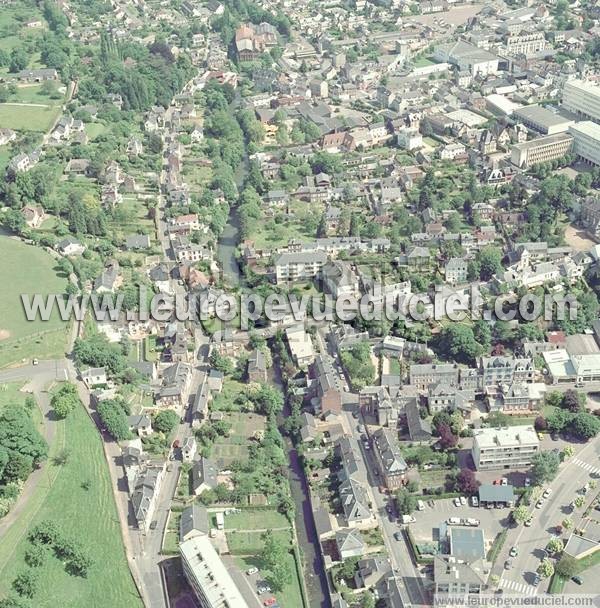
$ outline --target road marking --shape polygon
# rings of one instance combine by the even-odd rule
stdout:
[[[577,458],[573,458],[573,462],[585,470],[590,473],[599,474],[600,474],[600,467],[597,467],[590,464]]]
[[[538,591],[537,587],[532,587],[531,585],[524,583],[501,578],[500,580],[499,587],[504,588],[515,591],[521,594],[531,596],[537,595]]]

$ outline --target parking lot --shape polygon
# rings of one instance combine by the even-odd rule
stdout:
[[[490,544],[501,530],[507,525],[510,509],[506,508],[498,509],[490,509],[468,505],[459,507],[455,506],[452,499],[441,499],[433,502],[433,508],[426,503],[424,511],[415,511],[414,516],[417,521],[409,526],[416,541],[425,541],[438,540],[438,533],[439,525],[450,517],[471,518],[480,520],[480,526],[484,531],[485,542]]]

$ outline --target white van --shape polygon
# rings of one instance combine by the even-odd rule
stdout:
[[[425,510],[425,505],[422,500],[418,500],[417,503],[417,507],[418,511],[422,511]]]

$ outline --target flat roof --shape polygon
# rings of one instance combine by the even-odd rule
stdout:
[[[523,444],[539,444],[539,440],[536,432],[532,425],[519,425],[515,426],[498,428],[486,428],[475,431],[474,440],[480,448],[487,448],[507,446],[513,446]]]
[[[583,135],[591,137],[596,140],[600,140],[600,125],[592,121],[581,121],[569,127],[569,132],[574,132],[583,134]]]
[[[560,142],[568,139],[572,139],[572,136],[565,132],[542,136],[526,142],[515,144],[514,148],[521,150],[527,150],[525,149],[535,148],[541,145],[547,145]],[[573,125],[568,129],[573,129],[575,125]]]
[[[513,485],[504,485],[506,486],[489,484],[484,484],[479,487],[479,500],[482,502],[515,502],[515,497]]]
[[[453,526],[449,528],[450,550],[451,555],[456,558],[468,562],[472,562],[485,557],[485,545],[483,531],[481,528],[467,527],[457,527]]]
[[[540,105],[532,105],[520,108],[514,111],[515,115],[523,118],[526,120],[530,120],[545,127],[549,127],[572,123],[573,121]]]
[[[226,567],[207,536],[202,535],[185,541],[179,545],[181,554],[211,604],[215,606],[227,606],[231,608],[249,608],[230,575]]]

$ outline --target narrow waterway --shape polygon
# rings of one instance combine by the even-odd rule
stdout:
[[[241,272],[236,257],[236,250],[240,240],[239,235],[239,222],[236,210],[233,206],[230,211],[228,221],[218,241],[217,250],[217,259],[221,269],[225,285],[230,288],[239,286],[241,282]]]
[[[291,494],[296,507],[295,522],[299,546],[303,561],[303,567],[308,597],[309,607],[331,608],[327,576],[323,561],[309,497],[308,485],[298,453],[289,437],[284,435],[285,448],[288,454],[289,463],[288,474]],[[279,366],[275,365],[272,371],[271,380],[283,393],[284,389],[279,372]],[[290,407],[286,400],[283,411],[279,418],[278,422],[281,427],[286,417],[290,415]]]

